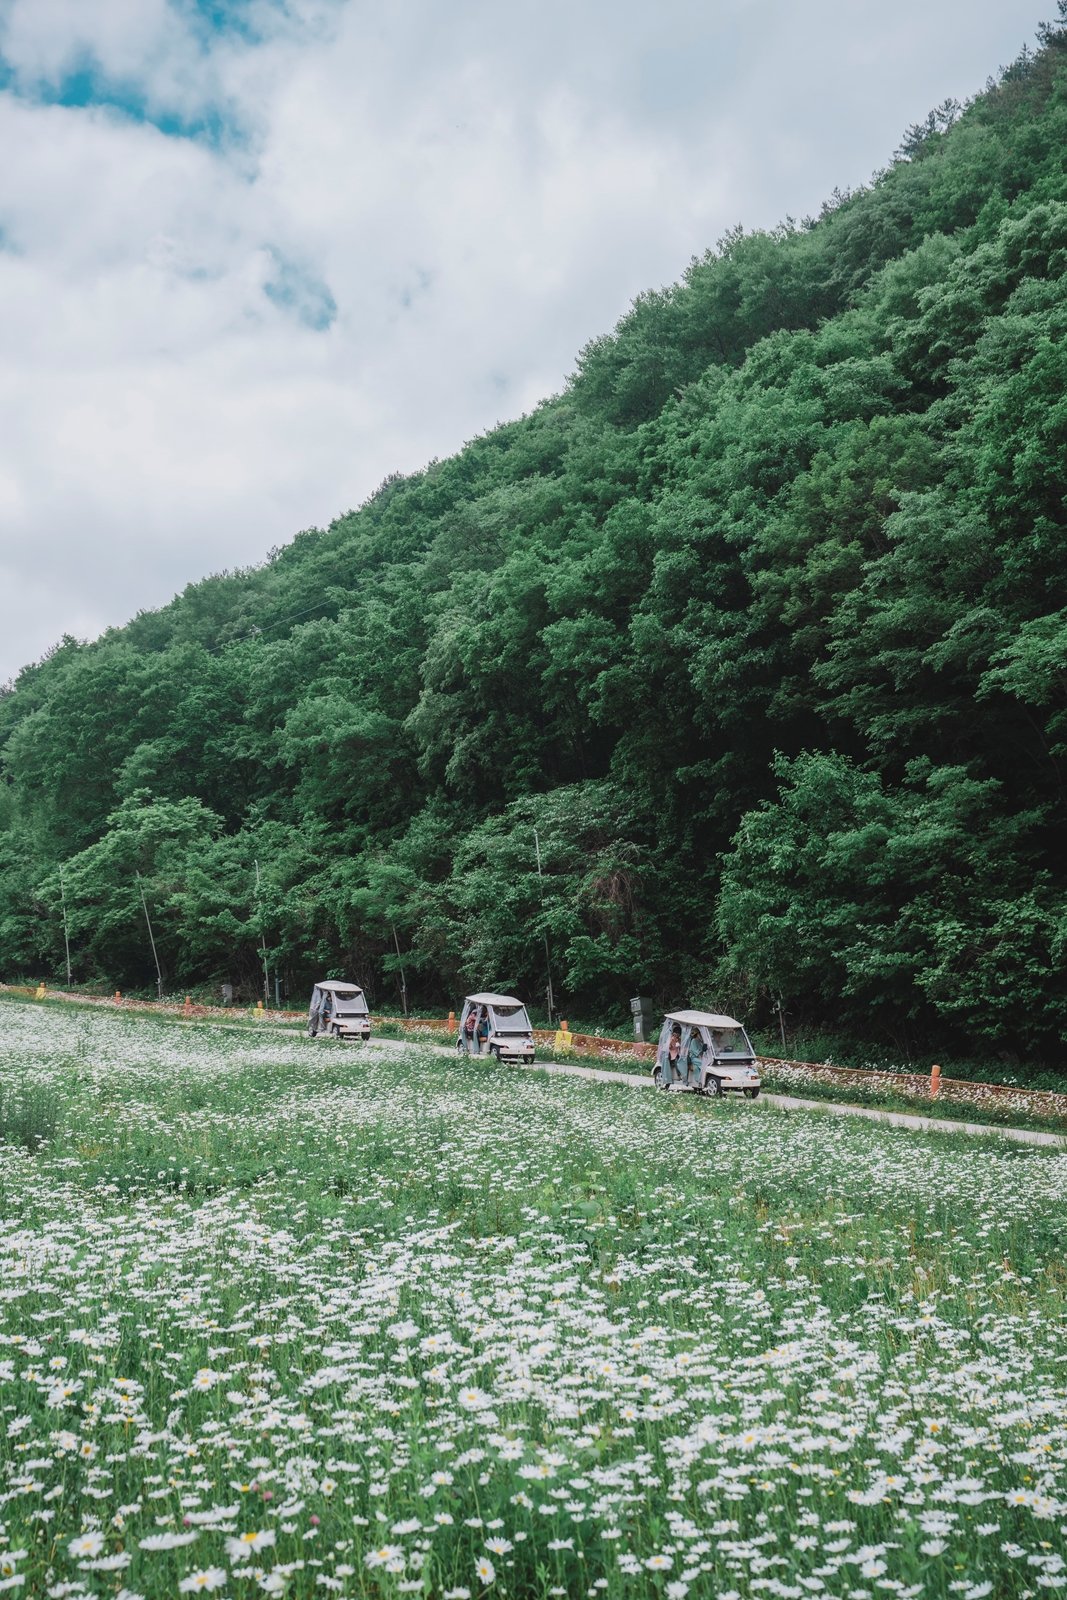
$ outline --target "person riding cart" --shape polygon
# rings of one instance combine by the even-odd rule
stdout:
[[[367,1002],[362,989],[355,985],[344,981],[328,980],[314,985],[308,1016],[308,1033],[312,1037],[319,1035],[338,1037],[343,1040],[366,1040],[370,1038],[371,1022]]]
[[[522,1002],[511,996],[485,993],[466,997],[460,1015],[456,1050],[472,1055],[489,1056],[499,1060],[517,1060],[529,1065],[534,1061],[534,1039],[530,1020]]]
[[[717,1096],[727,1092],[738,1092],[755,1099],[761,1088],[754,1050],[742,1025],[733,1018],[708,1012],[688,1010],[667,1014],[662,1025],[652,1076],[657,1086],[666,1090],[697,1092]]]

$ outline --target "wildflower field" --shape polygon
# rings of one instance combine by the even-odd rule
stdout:
[[[1067,1155],[738,1103],[711,1103],[444,1059],[388,1044],[362,1051],[93,1012],[49,1012],[10,1002],[0,1011],[0,1589],[27,1596],[328,1595],[782,1597],[1037,1596],[1067,1588]]]

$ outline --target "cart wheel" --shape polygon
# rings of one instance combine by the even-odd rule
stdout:
[[[712,1077],[707,1081],[704,1091],[705,1095],[715,1098],[722,1097],[723,1093],[722,1085],[719,1079]]]
[[[500,1048],[497,1046],[490,1046],[489,1055],[495,1060],[498,1065],[500,1064]]]
[[[308,1036],[314,1039],[317,1035],[317,1028],[313,1023],[309,1022],[307,1028]]]
[[[533,1066],[535,1058],[533,1054],[524,1055],[524,1063],[528,1066]]]
[[[665,1088],[663,1072],[661,1066],[657,1064],[653,1069],[652,1076],[654,1085],[659,1089]]]
[[[743,1092],[746,1098],[753,1099],[757,1098],[760,1092],[759,1088],[746,1088]]]

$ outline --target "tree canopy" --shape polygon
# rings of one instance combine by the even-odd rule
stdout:
[[[128,986],[154,982],[137,881],[149,903],[167,981],[255,980],[263,957],[296,988],[327,971],[351,976],[387,1005],[403,962],[411,992],[427,1004],[450,1001],[468,985],[513,986],[537,1004],[549,977],[577,1013],[619,1014],[629,993],[743,1006],[755,1020],[783,1003],[791,1016],[913,1046],[917,1039],[1055,1055],[1066,1034],[1067,871],[1061,838],[1067,728],[1067,28],[1062,18],[965,108],[947,101],[906,132],[892,163],[859,192],[834,195],[819,217],[766,232],[732,231],[666,290],[641,296],[612,333],[587,344],[563,393],[419,473],[390,479],[360,508],[295,538],[254,570],[212,576],[89,645],[67,638],[0,694],[0,962],[6,972],[62,971],[64,903],[76,973]]]

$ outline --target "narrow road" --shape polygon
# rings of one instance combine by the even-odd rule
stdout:
[[[851,1116],[917,1131],[999,1137],[1017,1143],[1067,1150],[1067,1136],[1045,1131],[932,1117],[920,1114],[878,1109],[836,1102],[763,1092],[759,1102],[786,1111],[811,1111],[833,1116]],[[649,1072],[626,1072],[578,1064],[536,1062],[530,1066],[521,1065],[520,1070],[573,1077],[634,1087],[654,1088]],[[328,1041],[309,1041],[305,1033],[265,1025],[254,1029],[247,1026],[176,1018],[177,1026],[210,1026],[242,1034],[251,1041],[265,1034],[324,1047]],[[453,1047],[408,1040],[376,1039],[363,1048],[373,1051],[398,1049],[402,1051],[419,1050],[446,1057],[455,1056]]]
[[[1041,1130],[1016,1128],[995,1124],[982,1124],[879,1109],[768,1093],[760,1096],[763,1101],[788,1110],[796,1109],[821,1111],[834,1115],[855,1116],[920,1131],[950,1132],[984,1136],[995,1135],[1015,1142],[1067,1150],[1067,1136]]]
[[[1001,1137],[1014,1142],[1067,1150],[1067,1136],[1049,1132],[929,1117],[921,1114],[884,1110],[835,1102],[762,1092],[759,1103],[788,1111],[814,1111],[836,1116],[852,1116],[914,1130]],[[633,1073],[576,1064],[542,1062],[521,1066],[521,1070],[583,1078],[633,1087],[654,1088],[649,1072]],[[405,1049],[422,1048],[444,1056],[454,1056],[453,1048],[436,1045],[416,1045],[407,1041],[381,1040],[371,1042],[381,1048],[398,1045]]]
[[[1017,1143],[1067,1150],[1067,1136],[1045,1131],[1010,1127],[997,1124],[975,1123],[829,1101],[762,1092],[759,1103],[787,1111],[812,1111],[834,1116],[856,1117],[917,1131],[999,1137]],[[518,1063],[519,1070],[581,1078],[631,1087],[653,1088],[650,1072],[626,1072],[579,1064],[536,1062],[530,1066]],[[454,1057],[453,1047],[408,1040],[372,1039],[366,1048],[373,1050],[419,1050],[445,1057]],[[289,1040],[304,1039],[304,1035],[271,1028],[270,1033]],[[216,1023],[224,1028],[250,1035],[249,1028]],[[268,1029],[256,1029],[260,1038]]]

